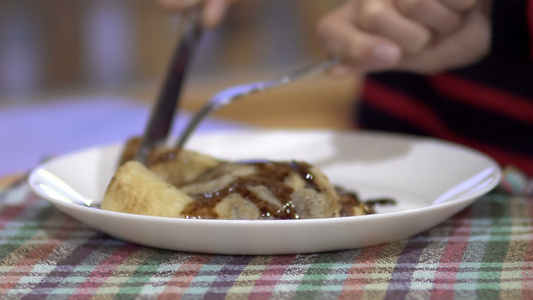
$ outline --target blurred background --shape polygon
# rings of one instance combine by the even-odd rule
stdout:
[[[162,10],[154,0],[0,0],[0,106],[48,100],[75,95],[119,94],[137,101],[151,102],[155,97],[176,42],[178,17]],[[342,1],[278,0],[252,0],[239,3],[220,27],[205,33],[187,81],[184,105],[186,110],[195,110],[215,92],[230,85],[269,78],[325,57],[325,52],[315,34],[316,21]],[[284,112],[277,103],[297,109],[302,103],[319,113],[327,106],[338,109],[335,105],[343,105],[352,100],[345,97],[335,102],[330,99],[352,94],[356,82],[337,83],[328,79],[291,87],[268,97],[277,100],[262,108],[273,110],[272,117]],[[314,124],[309,120],[318,117],[304,114],[300,120],[279,122],[270,118],[263,121],[255,116],[249,120],[242,115],[252,104],[246,103],[221,113],[222,117],[269,126],[306,126]],[[254,105],[267,105],[264,100],[257,100]],[[342,126],[335,123],[321,124],[329,127]],[[277,117],[283,121],[287,115]]]
[[[153,0],[0,0],[0,176],[32,168],[47,158],[81,149],[125,140],[133,135],[141,135],[148,118],[150,107],[156,98],[177,40],[179,17],[164,10]],[[316,22],[343,0],[242,0],[232,10],[221,26],[204,34],[186,80],[180,105],[181,115],[173,125],[173,135],[183,127],[188,117],[219,91],[230,86],[275,77],[316,61],[325,59],[327,55],[315,33]],[[336,81],[324,76],[316,76],[264,93],[250,96],[218,111],[199,130],[236,130],[254,128],[315,128],[350,129],[354,100],[359,89],[359,79]]]

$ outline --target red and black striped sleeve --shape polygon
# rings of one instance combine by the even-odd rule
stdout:
[[[503,165],[513,165],[533,176],[533,0],[493,0],[492,25],[493,36],[490,55],[482,61],[471,66],[450,72],[428,76],[402,72],[388,72],[369,74],[366,78],[362,96],[356,111],[356,127],[377,130],[389,131],[436,137],[460,143],[480,150],[495,158]]]

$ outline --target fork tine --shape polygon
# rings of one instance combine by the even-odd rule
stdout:
[[[285,85],[300,79],[310,76],[314,74],[321,73],[331,68],[340,62],[340,58],[334,57],[325,61],[315,65],[308,66],[288,74],[269,80],[257,82],[231,87],[221,91],[214,95],[208,103],[197,112],[187,125],[180,135],[175,146],[178,148],[182,148],[190,136],[198,126],[208,115],[224,106],[228,105],[237,99],[254,93]]]

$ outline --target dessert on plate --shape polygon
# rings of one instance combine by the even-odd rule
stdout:
[[[120,212],[154,216],[196,219],[238,219],[257,220],[325,218],[363,215],[375,213],[372,203],[366,203],[358,199],[357,195],[334,186],[318,168],[306,162],[290,161],[281,162],[257,160],[232,162],[221,160],[197,152],[181,149],[160,147],[151,152],[145,165],[132,159],[138,145],[138,139],[132,139],[128,143],[121,157],[120,166],[108,185],[101,207],[102,209]]]

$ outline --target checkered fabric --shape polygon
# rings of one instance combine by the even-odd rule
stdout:
[[[240,256],[212,255],[176,252],[145,247],[115,239],[89,229],[56,209],[32,193],[26,184],[9,185],[4,178],[0,183],[0,292],[1,299],[155,299],[328,299],[533,299],[533,199],[494,192],[482,198],[452,218],[421,234],[391,243],[355,250],[299,255],[265,256]]]

